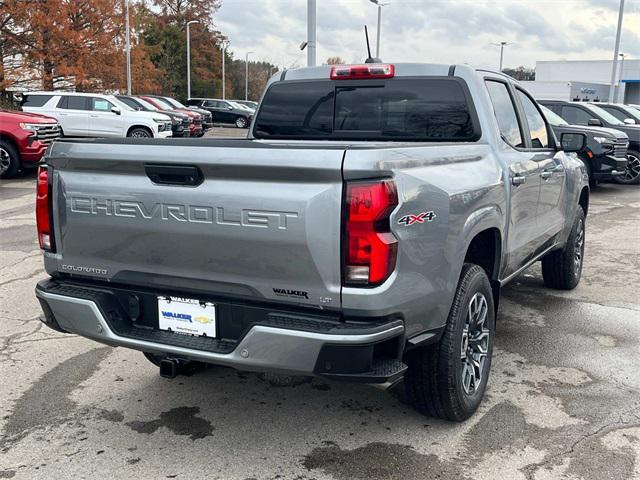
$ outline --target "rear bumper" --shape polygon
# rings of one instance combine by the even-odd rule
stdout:
[[[77,334],[108,345],[125,347],[146,352],[163,353],[174,357],[227,366],[247,371],[267,371],[297,375],[322,375],[344,380],[368,383],[384,383],[395,382],[404,374],[406,367],[401,361],[404,344],[404,327],[401,320],[350,325],[330,324],[311,315],[305,317],[298,312],[294,315],[284,317],[281,311],[267,316],[278,319],[271,322],[260,321],[252,325],[237,339],[218,339],[182,335],[147,327],[139,328],[128,318],[128,314],[114,302],[116,294],[108,289],[90,289],[46,279],[37,285],[36,293],[44,312],[43,323],[56,330]]]

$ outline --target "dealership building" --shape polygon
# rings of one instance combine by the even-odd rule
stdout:
[[[583,101],[608,101],[612,66],[612,60],[597,60],[593,61],[536,61],[535,81],[525,83],[530,91],[539,99],[549,99]],[[640,59],[626,59],[618,62],[614,98],[616,102],[631,104],[640,104]]]

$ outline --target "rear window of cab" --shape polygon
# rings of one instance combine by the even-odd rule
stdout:
[[[254,137],[269,139],[301,139],[464,142],[475,141],[481,137],[477,117],[467,85],[463,80],[455,77],[397,77],[383,80],[321,80],[283,81],[272,84],[267,91],[260,106],[254,125]]]

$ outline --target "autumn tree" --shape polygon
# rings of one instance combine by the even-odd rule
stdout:
[[[338,56],[333,56],[335,57],[330,57],[326,60],[326,64],[329,65],[338,65],[345,64],[345,62],[342,58]]]

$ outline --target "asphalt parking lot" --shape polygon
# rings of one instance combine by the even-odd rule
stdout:
[[[36,281],[45,277],[35,235],[34,214],[34,173],[0,184],[0,479],[131,478],[164,479],[426,479],[640,479],[640,195],[639,188],[605,184],[593,192],[588,220],[586,262],[581,285],[571,293],[545,290],[537,266],[504,290],[498,321],[497,348],[487,395],[478,413],[464,424],[452,424],[421,416],[406,405],[401,388],[390,393],[362,385],[327,382],[321,378],[294,383],[215,367],[195,375],[167,381],[139,352],[102,346],[80,337],[55,333],[39,323],[40,309],[33,292]],[[223,129],[213,129],[212,136],[225,135]],[[246,130],[224,129],[235,135]]]

